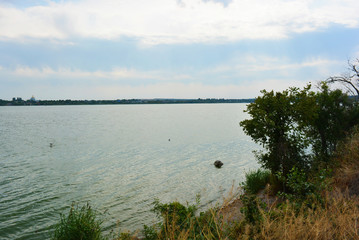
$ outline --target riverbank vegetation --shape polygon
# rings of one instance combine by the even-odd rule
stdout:
[[[158,200],[155,201],[153,211],[159,216],[160,222],[152,226],[145,226],[140,233],[121,233],[117,235],[98,238],[86,237],[81,239],[145,239],[149,240],[162,239],[359,239],[359,103],[357,99],[338,89],[331,90],[330,84],[341,78],[329,78],[328,81],[320,83],[317,90],[313,90],[311,84],[302,89],[294,87],[281,92],[265,91],[252,103],[248,104],[247,111],[250,118],[240,123],[247,135],[263,146],[263,150],[255,153],[262,168],[245,174],[245,180],[241,185],[243,192],[234,198],[204,212],[198,213],[199,198],[195,205],[184,205],[178,202],[162,203]],[[359,83],[359,75],[357,71],[358,64],[353,64],[349,87],[357,87]],[[69,224],[63,216],[57,230],[63,224]],[[64,239],[54,235],[52,239]],[[86,211],[86,207],[76,211]],[[66,217],[70,219],[73,211]],[[99,227],[94,223],[94,230]]]
[[[73,204],[67,216],[61,214],[60,221],[56,226],[52,238],[59,240],[70,240],[87,239],[100,240],[107,239],[103,235],[101,226],[102,222],[99,218],[98,213],[94,210],[93,210],[89,204],[81,207],[77,205]]]

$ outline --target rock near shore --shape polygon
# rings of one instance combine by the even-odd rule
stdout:
[[[214,162],[214,166],[218,168],[221,168],[223,164],[221,161],[217,160]]]

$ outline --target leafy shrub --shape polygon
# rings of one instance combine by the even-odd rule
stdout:
[[[154,240],[158,239],[158,237],[157,230],[155,226],[150,226],[144,225],[142,233],[143,233],[144,237],[145,240]]]
[[[271,174],[269,170],[257,169],[258,170],[253,170],[249,172],[245,173],[245,182],[241,183],[243,187],[246,192],[251,194],[255,194],[259,192],[259,190],[264,189],[267,184],[269,183]]]
[[[198,208],[194,205],[188,205],[187,207],[178,202],[174,202],[166,204],[161,204],[157,198],[154,202],[154,207],[153,211],[159,216],[164,218],[164,224],[173,223],[177,225],[181,228],[185,228],[189,223],[191,219],[191,218],[195,217],[195,213],[197,209]]]
[[[121,232],[119,235],[119,237],[116,237],[112,240],[137,240],[139,239],[135,236],[134,236],[129,232]]]
[[[72,204],[71,208],[67,216],[61,214],[61,218],[60,222],[56,226],[52,238],[54,240],[101,240],[106,238],[102,236],[102,229],[101,227],[102,221],[97,218],[96,213],[90,206],[88,203],[80,208],[78,205]]]
[[[324,190],[328,189],[330,184],[330,180],[331,170],[323,169],[318,172],[312,177],[310,178],[306,172],[294,167],[290,172],[285,178],[282,175],[278,174],[280,179],[285,179],[288,189],[286,193],[282,193],[280,194],[289,200],[295,202],[300,203],[304,202],[310,203],[309,199],[315,200],[315,202],[319,202],[323,203],[323,200],[321,194]]]
[[[143,231],[146,240],[165,239],[222,239],[221,235],[224,230],[223,222],[219,220],[218,209],[210,209],[196,216],[196,212],[199,204],[199,196],[197,196],[197,201],[196,205],[183,205],[179,202],[175,202],[164,204],[159,202],[159,200],[155,200],[153,211],[163,220],[159,225],[155,225],[151,227],[145,226]]]
[[[181,239],[185,235],[196,232],[195,218],[195,214],[197,209],[197,205],[189,205],[185,206],[178,202],[166,203],[160,203],[157,198],[154,202],[154,206],[153,210],[157,215],[158,217],[162,218],[162,222],[158,228],[157,235],[156,237],[151,230],[147,228],[147,236],[149,240],[156,239]]]

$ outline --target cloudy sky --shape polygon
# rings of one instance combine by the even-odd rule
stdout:
[[[330,76],[345,74],[348,68],[347,61],[359,58],[359,0],[100,0],[0,0],[0,99],[10,100],[13,96],[28,99],[33,95],[38,99],[112,99],[135,98],[249,98],[256,97],[261,89],[282,90],[290,86],[303,86],[307,83],[323,80]]]

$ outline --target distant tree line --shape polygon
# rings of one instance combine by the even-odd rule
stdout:
[[[202,98],[194,99],[134,99],[100,100],[69,100],[71,99],[63,100],[24,100],[21,98],[14,98],[10,101],[0,99],[0,106],[12,106],[35,105],[88,105],[111,104],[179,104],[212,103],[250,103],[254,101],[254,99],[222,99],[212,98],[200,99]]]

